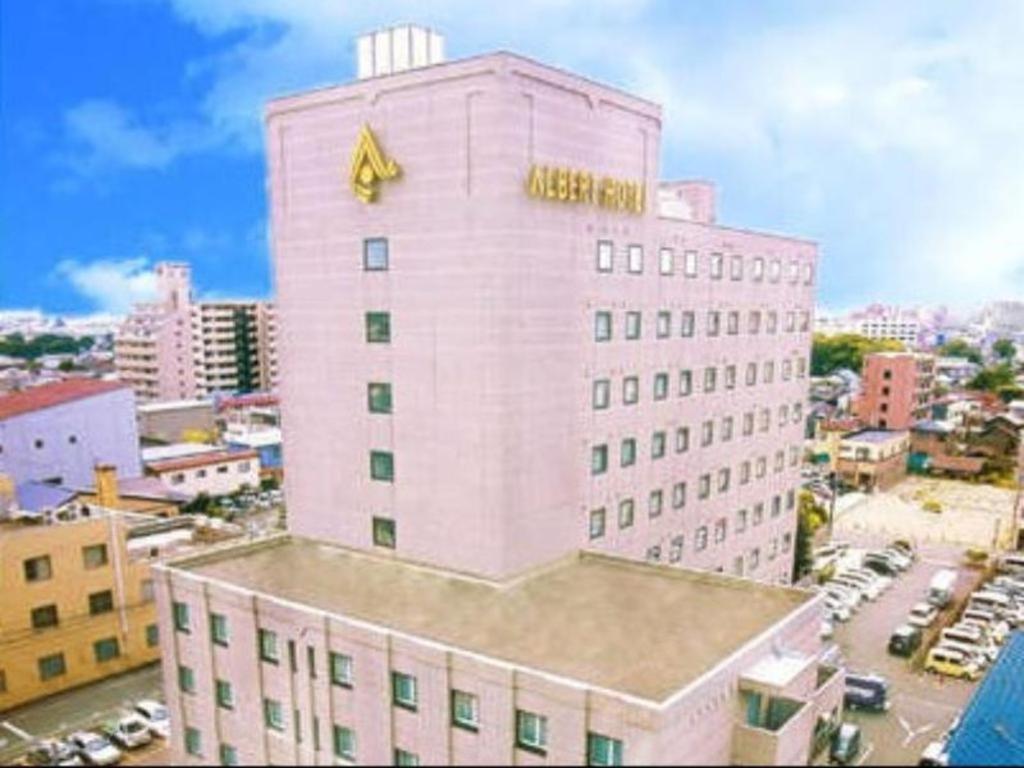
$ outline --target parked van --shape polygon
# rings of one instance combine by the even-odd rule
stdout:
[[[862,675],[847,673],[845,681],[844,706],[849,709],[863,709],[871,711],[886,711],[889,707],[888,695],[889,683],[885,678],[877,675]]]
[[[942,569],[935,574],[932,578],[930,584],[927,598],[929,602],[938,607],[942,608],[949,604],[954,597],[957,574],[956,570],[946,569]]]
[[[976,680],[980,674],[978,665],[957,650],[937,647],[930,650],[926,659],[924,667],[925,671],[968,680]]]
[[[922,640],[922,633],[920,628],[905,624],[897,626],[891,636],[888,645],[888,652],[894,655],[906,657],[912,656],[916,650],[920,647]]]

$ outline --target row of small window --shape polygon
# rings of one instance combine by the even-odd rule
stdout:
[[[609,465],[609,449],[606,443],[592,445],[591,460],[591,475],[600,475],[607,472]],[[638,453],[636,437],[625,437],[620,441],[620,468],[627,468],[636,465]],[[653,462],[665,457],[667,453],[668,432],[661,430],[652,433],[650,455]],[[690,427],[678,427],[675,432],[675,453],[686,453],[690,448]],[[710,447],[714,441],[714,420],[708,420],[703,423],[701,433],[701,447]],[[733,417],[724,417],[720,442],[731,441],[733,433]],[[783,471],[786,463],[785,450],[780,450],[775,453],[774,468],[777,473]],[[789,451],[789,465],[794,468],[800,461],[800,446],[790,446]],[[751,460],[740,464],[740,484],[749,481]],[[766,473],[767,457],[763,456],[756,460],[757,478],[763,477]],[[745,415],[744,435],[753,434],[747,428]],[[728,469],[725,469],[726,477],[728,482]],[[765,426],[762,431],[768,431]]]
[[[737,310],[726,311],[710,310],[706,312],[705,336],[717,337],[723,334],[723,315],[724,317],[724,334],[735,336],[741,334],[741,313]],[[779,312],[752,310],[748,313],[747,330],[748,335],[757,335],[761,332],[763,316],[765,334],[775,334],[779,332]],[[597,310],[595,314],[594,337],[596,342],[607,342],[613,340],[613,313],[609,310]],[[785,313],[784,331],[788,333],[808,331],[810,326],[810,312],[806,310],[790,310]],[[643,312],[631,310],[625,312],[623,333],[626,340],[640,340],[643,336]],[[667,339],[673,336],[673,312],[669,310],[658,310],[655,315],[655,339]],[[678,328],[680,338],[694,338],[697,332],[696,313],[690,309],[680,312]]]
[[[760,567],[761,557],[761,547],[752,547],[747,553],[746,558],[742,555],[735,557],[733,564],[733,572],[739,576],[756,571]],[[681,558],[684,545],[684,538],[682,534],[673,538],[670,543],[669,562],[678,562]],[[772,562],[779,556],[780,546],[780,541],[778,537],[773,537],[767,550],[767,559]],[[651,562],[660,562],[662,554],[662,545],[655,545],[647,549],[646,559]],[[789,552],[792,547],[793,537],[792,533],[786,533],[781,540],[781,551],[784,555]],[[719,572],[724,572],[724,566],[714,569]],[[704,528],[703,535],[706,539],[707,534]]]
[[[170,482],[174,485],[178,485],[185,482],[186,476],[184,472],[178,472],[170,475]],[[237,473],[242,474],[248,473],[251,469],[251,463],[248,461],[238,462],[236,466]],[[200,480],[206,478],[208,474],[208,470],[204,468],[200,468],[195,471],[195,478]],[[230,470],[230,465],[217,465],[216,470],[217,474],[228,474]]]
[[[54,603],[31,609],[31,620],[32,628],[36,630],[46,629],[55,627],[59,625],[58,608]],[[90,616],[100,615],[113,611],[114,607],[114,599],[111,589],[98,592],[88,595],[89,611]]]
[[[45,448],[45,441],[41,438],[37,438],[33,440],[33,447],[38,450]],[[72,434],[67,437],[68,444],[75,445],[79,442],[77,436]],[[4,450],[3,446],[0,444],[0,454],[2,454]]]
[[[602,538],[606,534],[607,512],[605,506],[591,510],[589,517],[589,537],[593,540]],[[632,497],[618,501],[618,529],[623,530],[633,527],[635,520],[635,501]],[[660,488],[650,492],[648,499],[648,514],[651,519],[656,519],[662,514],[664,506],[664,492]],[[685,507],[686,483],[678,483],[673,486],[672,495],[672,505],[675,510]],[[763,522],[766,506],[763,501],[752,506],[751,525],[756,528]],[[736,516],[736,535],[745,532],[748,526],[748,513],[746,509],[740,509]],[[783,496],[778,494],[773,496],[769,504],[772,520],[781,514],[783,507]],[[795,491],[789,490],[785,497],[785,509],[791,512],[795,507]],[[725,518],[720,521],[722,528],[721,533],[716,529],[716,542],[725,541]],[[699,534],[696,539],[696,550],[701,552],[706,546],[706,535],[702,538]],[[674,563],[679,558],[671,558]]]
[[[50,580],[53,576],[53,568],[51,559],[49,555],[43,555],[23,560],[23,569],[25,581],[31,583]],[[92,570],[108,565],[108,552],[105,544],[82,546],[82,561],[84,570]]]
[[[538,754],[546,754],[548,742],[547,718],[536,713],[516,710],[516,746]],[[450,716],[452,726],[475,733],[480,729],[480,708],[478,695],[453,689],[450,696]],[[588,736],[588,765],[607,766],[621,765],[623,757],[622,741],[591,732]],[[395,706],[414,713],[418,710],[418,685],[415,676],[393,671],[391,675],[392,702]],[[352,762],[357,759],[356,735],[353,729],[337,725],[333,725],[333,748],[335,757]],[[280,701],[265,697],[262,703],[264,726],[271,731],[282,733],[286,730],[283,707]],[[219,679],[214,681],[217,707],[232,711],[235,706],[234,690],[230,682]],[[201,734],[195,728],[187,728],[185,738],[186,751],[192,756],[202,756]],[[184,693],[193,694],[195,690],[194,672],[189,667],[179,667],[179,686]],[[396,765],[419,765],[419,759],[415,753],[395,750],[394,756]],[[301,724],[298,710],[293,710],[296,741],[301,741]],[[313,730],[314,747],[319,750],[319,721],[314,717]],[[237,763],[225,763],[222,751],[221,760],[224,765]]]
[[[592,395],[592,407],[596,410],[608,408],[611,403],[611,379],[594,379]],[[665,400],[669,397],[670,385],[670,372],[663,371],[653,374],[652,398],[656,401]],[[639,402],[639,376],[624,376],[622,382],[622,401],[624,405],[633,405]],[[681,369],[678,373],[677,393],[679,397],[686,397],[694,393],[694,377],[692,369]],[[710,394],[717,391],[719,380],[719,369],[713,365],[704,369],[702,393]],[[735,365],[727,365],[722,368],[722,388],[726,391],[735,389],[737,384],[737,369]],[[758,363],[749,363],[746,368],[745,379],[746,386],[755,386],[757,383]],[[763,366],[762,384],[774,383],[774,361],[766,361]],[[789,381],[792,374],[791,360],[786,359],[782,365],[782,381]],[[799,358],[798,369],[804,369],[804,358]]]
[[[63,651],[37,659],[37,665],[40,682],[45,682],[63,676],[67,674],[67,664]],[[97,663],[103,663],[117,659],[121,656],[120,644],[116,637],[100,639],[93,643],[93,650],[94,658]],[[154,624],[146,627],[146,642],[148,648],[154,648],[159,644],[158,626]],[[4,674],[0,670],[0,680],[5,680]],[[4,686],[0,686],[0,693],[4,692]]]
[[[767,276],[769,282],[776,283],[783,279],[783,260],[776,258],[767,260],[762,257],[753,257],[750,262],[749,273],[753,282],[763,282]],[[625,269],[629,274],[642,274],[644,270],[644,250],[641,244],[628,244],[622,253]],[[613,242],[608,240],[598,240],[596,258],[597,271],[604,273],[614,272],[615,250]],[[801,272],[804,285],[810,285],[814,279],[813,266],[810,262],[801,263],[794,259],[789,261],[787,280],[791,285],[801,281]],[[662,275],[672,275],[679,269],[674,248],[662,247],[658,249],[658,272]],[[707,272],[711,279],[720,280],[726,277],[726,256],[719,252],[711,252],[707,257]],[[687,277],[698,277],[700,270],[700,253],[692,249],[683,251],[681,273]],[[745,272],[745,261],[743,256],[735,254],[728,257],[728,277],[732,280],[743,280]]]

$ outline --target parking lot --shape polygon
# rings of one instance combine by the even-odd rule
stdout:
[[[884,713],[847,711],[845,719],[859,724],[863,730],[863,750],[857,764],[868,765],[916,764],[925,746],[945,731],[970,698],[976,684],[912,671],[909,660],[891,655],[886,650],[891,631],[904,621],[910,606],[924,599],[931,577],[941,568],[958,568],[957,600],[963,600],[978,578],[978,573],[961,567],[962,552],[960,548],[932,544],[920,549],[915,564],[896,579],[894,584],[874,602],[863,603],[859,611],[849,622],[836,627],[835,639],[851,672],[880,674],[890,681],[890,709]],[[887,541],[862,535],[853,546],[877,546]]]
[[[145,699],[163,699],[160,665],[156,664],[67,692],[0,714],[0,765],[16,765],[31,742],[37,739],[64,736],[74,731],[94,729],[99,725],[117,718],[138,701]],[[150,747],[127,753],[123,762],[127,764],[166,764],[165,744],[155,741]]]

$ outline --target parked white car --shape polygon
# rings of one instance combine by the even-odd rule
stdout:
[[[170,734],[170,722],[169,713],[166,706],[159,702],[151,700],[144,700],[136,703],[134,711],[147,722],[150,731],[153,735],[163,739],[168,739]]]
[[[129,750],[148,745],[153,739],[147,720],[138,714],[132,714],[122,718],[109,728],[107,734],[113,742],[119,746]]]
[[[851,612],[848,606],[841,601],[827,595],[824,603],[827,615],[834,621],[845,622],[849,620],[851,616]]]
[[[121,751],[106,738],[94,732],[83,731],[74,733],[69,737],[69,741],[74,747],[84,762],[90,765],[103,766],[115,765],[120,762],[122,755]]]
[[[935,620],[938,615],[938,609],[934,606],[928,603],[921,602],[914,605],[911,609],[908,615],[908,623],[914,626],[925,628],[930,626]]]
[[[837,582],[851,585],[861,590],[868,600],[876,600],[881,594],[881,587],[872,579],[852,571],[845,571],[835,577]]]

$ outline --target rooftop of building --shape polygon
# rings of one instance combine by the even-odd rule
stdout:
[[[899,430],[887,430],[865,429],[860,431],[849,434],[843,436],[842,441],[846,441],[879,444],[883,444],[892,441],[901,439],[907,437],[907,432]]]
[[[290,536],[175,561],[171,568],[330,614],[362,621],[473,653],[656,703],[666,700],[814,598],[813,593],[720,575],[636,562],[582,551],[507,581],[496,582],[434,567]]]
[[[212,400],[206,399],[183,399],[181,400],[175,400],[141,404],[137,408],[137,412],[146,414],[201,408],[213,408],[213,404]]]
[[[146,461],[147,470],[157,473],[185,470],[195,468],[219,464],[230,461],[237,461],[253,459],[258,459],[259,455],[256,450],[246,449],[238,450],[227,448],[193,455],[157,461]]]
[[[997,660],[975,692],[947,746],[950,765],[1024,765],[1024,717],[1020,717],[1024,707],[1024,630],[1014,632],[1004,645]]]
[[[125,383],[117,381],[107,381],[96,379],[74,378],[34,387],[0,396],[0,421],[17,416],[66,404],[83,399],[105,394],[113,391],[130,388]]]

